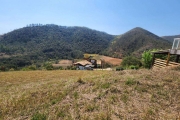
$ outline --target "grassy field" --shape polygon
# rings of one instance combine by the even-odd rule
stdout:
[[[161,119],[159,120],[170,119],[175,120],[180,118],[180,72],[171,70],[172,71],[161,70],[163,71],[154,71],[142,69],[140,70],[129,70],[117,72],[115,71],[70,71],[64,70],[50,71],[28,71],[0,72],[0,119],[5,120],[10,120],[15,119],[20,120],[24,120],[28,119],[33,120],[59,120],[89,120],[103,120],[136,119],[142,119],[146,120],[153,119]]]

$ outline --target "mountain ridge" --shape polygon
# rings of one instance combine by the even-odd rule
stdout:
[[[57,60],[60,59],[74,59],[83,58],[83,53],[89,53],[107,55],[113,57],[121,58],[125,56],[132,55],[140,56],[144,50],[152,49],[157,48],[164,49],[169,47],[170,43],[162,38],[142,28],[138,27],[132,29],[123,34],[119,35],[112,35],[85,27],[74,27],[60,26],[52,24],[42,25],[36,25],[32,24],[32,25],[12,31],[1,36],[0,37],[0,53],[11,56],[8,58],[4,58],[2,63],[0,63],[0,66],[5,64],[7,65],[12,64],[9,68],[15,65],[22,67],[23,66],[33,64],[42,63],[51,59]],[[2,60],[3,56],[0,56],[1,60]]]
[[[174,40],[174,38],[180,38],[180,34],[178,35],[173,35],[167,36],[163,36],[161,37],[171,42],[172,44]]]

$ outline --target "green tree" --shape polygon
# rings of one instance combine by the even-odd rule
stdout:
[[[147,50],[149,51],[144,51],[142,54],[142,59],[143,65],[144,67],[149,69],[151,67],[152,59],[152,52],[151,54],[152,50]]]
[[[132,56],[127,56],[129,57],[124,57],[122,63],[120,64],[124,67],[128,67],[133,65],[134,66],[138,67],[142,66],[142,64],[140,60]]]

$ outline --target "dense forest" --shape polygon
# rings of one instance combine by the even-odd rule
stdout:
[[[9,33],[2,35],[0,39],[0,53],[6,53],[4,54],[11,57],[1,59],[1,64],[8,66],[8,68],[14,67],[16,66],[21,67],[26,65],[40,63],[44,61],[48,61],[50,59],[67,59],[82,58],[84,53],[96,53],[100,54],[101,52],[107,48],[110,42],[114,37],[115,36],[102,32],[101,32],[84,27],[72,27],[60,26],[51,24],[45,25],[37,24],[33,24],[20,29],[15,30]]]
[[[74,59],[83,58],[83,54],[86,53],[108,55],[108,56],[121,58],[125,56],[133,55],[140,56],[144,50],[153,49],[153,48],[164,49],[168,48],[172,45],[164,39],[159,37],[148,31],[141,28],[135,28],[121,35],[112,35],[102,32],[84,27],[74,27],[60,26],[52,24],[43,25],[41,24],[32,24],[25,27],[15,30],[8,33],[0,36],[0,65],[1,69],[8,69],[12,68],[14,69],[18,69],[22,67],[31,65],[42,66],[42,64],[48,61],[54,60],[65,59]]]

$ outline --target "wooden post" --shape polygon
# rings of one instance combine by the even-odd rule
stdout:
[[[168,66],[169,61],[170,57],[170,53],[169,51],[167,59],[166,66]]]

